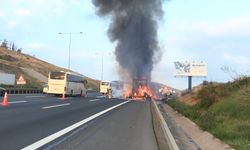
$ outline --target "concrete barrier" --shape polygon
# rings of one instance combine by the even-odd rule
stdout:
[[[179,149],[178,145],[177,145],[175,140],[170,131],[167,124],[162,115],[155,101],[153,100],[151,100],[151,110],[153,121],[153,125],[157,141],[158,145],[160,150],[179,150]]]

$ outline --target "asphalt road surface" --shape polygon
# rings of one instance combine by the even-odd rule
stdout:
[[[0,106],[0,149],[12,150],[25,148],[30,149],[34,149],[34,145],[41,144],[39,149],[85,149],[94,150],[103,149],[114,150],[118,149],[123,150],[127,149],[136,150],[154,150],[158,149],[153,130],[149,104],[149,102],[132,102],[120,99],[115,99],[109,100],[94,94],[86,98],[78,97],[67,97],[63,101],[58,97],[43,95],[21,95],[9,96],[9,107],[4,107]],[[57,135],[72,127],[72,126],[76,126],[76,127],[52,140],[51,139]],[[78,125],[80,121],[82,124]],[[40,144],[45,141],[45,143]]]

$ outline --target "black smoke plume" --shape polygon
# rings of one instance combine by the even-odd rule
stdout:
[[[129,74],[130,78],[151,78],[151,72],[153,68],[154,62],[161,58],[155,57],[159,51],[158,43],[157,38],[157,26],[158,20],[160,20],[163,14],[162,7],[162,0],[92,0],[93,4],[96,6],[98,15],[101,16],[110,16],[112,19],[108,32],[109,39],[113,42],[117,42],[117,46],[115,52],[116,58],[122,70]]]

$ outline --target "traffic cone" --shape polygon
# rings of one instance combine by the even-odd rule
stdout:
[[[9,105],[8,102],[7,92],[6,91],[2,102],[2,106],[8,106]]]
[[[65,100],[65,93],[63,93],[61,99],[61,100]]]

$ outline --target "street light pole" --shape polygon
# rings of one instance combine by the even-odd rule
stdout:
[[[101,55],[102,68],[101,69],[101,81],[103,81],[103,55]]]
[[[96,56],[100,56],[101,58],[101,81],[103,81],[104,77],[104,72],[103,74],[104,70],[104,54],[105,56],[110,55],[112,54],[110,53],[99,52],[95,53]],[[105,55],[105,54],[106,54],[107,55]]]
[[[69,33],[69,53],[68,57],[69,55],[68,62],[68,68],[70,71],[70,67],[71,55],[71,33]]]
[[[82,32],[69,32],[65,33],[59,32],[59,34],[64,34],[69,35],[69,48],[68,61],[68,68],[70,71],[71,54],[71,38],[72,34],[82,34]]]

